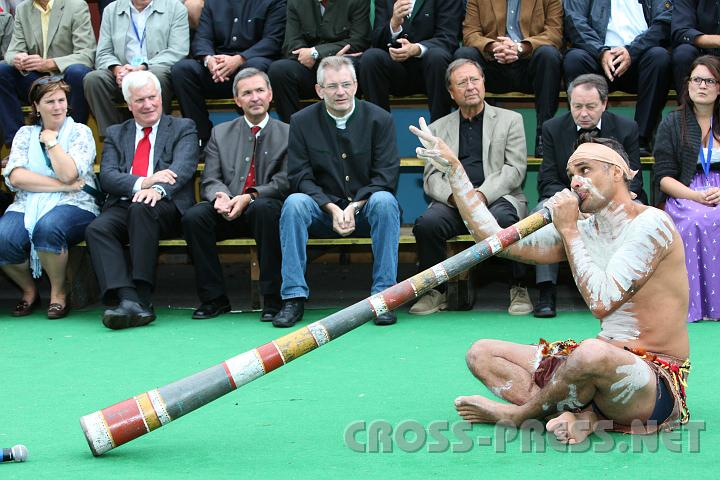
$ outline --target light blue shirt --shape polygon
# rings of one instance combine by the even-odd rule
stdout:
[[[151,1],[140,13],[135,7],[131,0],[130,5],[130,23],[127,34],[126,58],[129,63],[134,66],[148,62],[147,51],[146,23],[153,10],[153,2]]]
[[[644,16],[642,5],[636,0],[611,0],[611,12],[608,24],[604,45],[610,47],[624,46],[628,45],[639,35],[647,30],[648,26]]]

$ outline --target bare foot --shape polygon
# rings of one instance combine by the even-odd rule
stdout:
[[[581,443],[592,433],[597,422],[597,417],[595,413],[591,411],[587,411],[577,414],[570,412],[565,412],[546,423],[546,430],[553,433],[560,442],[570,444],[576,444]]]
[[[494,401],[481,396],[477,395],[475,396],[463,396],[456,398],[455,403],[456,409],[461,417],[467,421],[473,423],[498,423],[515,424],[514,418],[512,414],[512,410],[515,406]]]

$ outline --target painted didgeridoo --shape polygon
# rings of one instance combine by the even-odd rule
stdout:
[[[92,453],[97,456],[154,430],[242,386],[335,339],[372,319],[409,301],[499,252],[549,223],[551,219],[549,210],[543,209],[473,246],[418,274],[383,291],[322,319],[254,349],[233,357],[219,364],[165,386],[140,394],[129,399],[82,417],[80,422]]]

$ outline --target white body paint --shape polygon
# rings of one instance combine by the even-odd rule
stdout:
[[[493,393],[497,396],[502,398],[502,392],[507,391],[511,389],[513,383],[512,380],[508,380],[504,385],[493,387],[492,388]]]
[[[588,302],[591,308],[603,308],[609,310],[612,304],[622,299],[624,294],[632,289],[635,282],[651,273],[652,264],[660,250],[669,248],[673,238],[673,229],[672,222],[664,212],[654,209],[647,209],[632,220],[628,219],[622,206],[617,207],[611,204],[602,211],[585,220],[577,221],[580,238],[572,242],[569,247],[575,262],[576,282],[579,288],[585,288],[589,296]],[[639,333],[636,320],[632,311],[632,303],[621,306],[603,320],[600,336],[610,339],[625,340],[637,338]]]
[[[577,388],[575,384],[568,384],[568,397],[565,399],[557,403],[557,411],[562,412],[566,407],[570,410],[581,408],[583,405],[579,401],[577,397]]]
[[[648,365],[638,357],[635,357],[635,363],[628,365],[622,365],[617,367],[616,372],[619,375],[625,375],[624,377],[611,385],[610,392],[617,392],[616,396],[612,398],[612,401],[627,404],[636,392],[648,385],[652,377],[652,373]]]

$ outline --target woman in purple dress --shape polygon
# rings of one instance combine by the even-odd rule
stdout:
[[[697,58],[692,64],[680,107],[665,118],[658,129],[654,151],[655,161],[655,182],[660,191],[658,202],[665,202],[665,210],[676,224],[684,243],[690,290],[688,321],[720,320],[720,206],[720,111],[720,58],[706,55]]]

